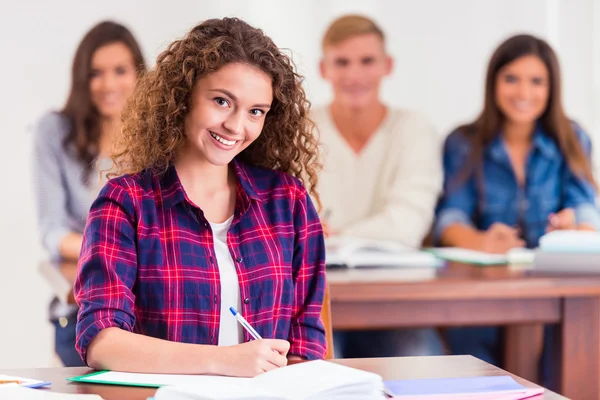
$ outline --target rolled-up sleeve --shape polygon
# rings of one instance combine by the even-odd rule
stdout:
[[[293,259],[294,281],[294,300],[289,338],[290,346],[289,354],[299,356],[309,360],[323,359],[326,351],[325,329],[321,319],[321,313],[326,285],[325,274],[325,248],[322,227],[316,211],[304,187],[298,189],[299,193],[294,209],[295,245]]]
[[[100,331],[109,327],[117,327],[131,332],[135,324],[135,297],[132,291],[137,276],[136,229],[136,213],[132,198],[124,188],[109,181],[91,207],[83,237],[82,252],[79,260],[78,271],[74,287],[75,300],[80,307],[77,322],[76,348],[85,362],[88,346]]]
[[[445,142],[443,153],[444,179],[444,192],[438,204],[436,212],[436,220],[433,231],[435,242],[439,245],[442,234],[448,227],[454,224],[473,225],[472,221],[472,217],[476,208],[477,194],[474,180],[472,176],[464,177],[464,167],[468,161],[469,147],[469,143],[462,133],[457,131],[449,135]]]
[[[563,208],[573,208],[577,224],[587,224],[593,226],[600,231],[600,212],[596,200],[596,191],[592,183],[584,177],[576,174],[565,164],[563,179]],[[576,125],[575,130],[580,144],[589,162],[591,163],[592,144],[588,135]]]

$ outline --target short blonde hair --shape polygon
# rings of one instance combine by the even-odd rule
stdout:
[[[371,19],[361,15],[356,14],[352,14],[339,17],[331,23],[324,35],[322,42],[322,48],[324,49],[328,46],[337,44],[352,37],[368,34],[375,34],[381,38],[382,42],[385,42],[385,36],[383,30]]]

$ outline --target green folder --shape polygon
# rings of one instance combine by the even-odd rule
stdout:
[[[515,248],[511,250],[506,254],[494,254],[459,248],[443,247],[441,248],[428,248],[424,250],[443,260],[451,261],[479,266],[485,266],[504,265],[508,264],[515,265],[528,265],[533,264],[535,257],[535,251],[530,249],[520,248]]]
[[[103,375],[111,371],[106,370],[102,370],[87,374],[68,378],[66,380],[75,382],[84,383],[104,384],[109,385],[128,386],[143,387],[154,388],[158,388],[165,385],[164,384],[148,383],[122,382],[124,381],[112,381],[103,379]]]

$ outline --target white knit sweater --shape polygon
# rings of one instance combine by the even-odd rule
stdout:
[[[342,235],[383,240],[391,240],[410,247],[418,247],[431,226],[436,202],[442,188],[442,139],[424,117],[419,114],[400,109],[389,109],[387,115],[376,132],[359,154],[355,153],[338,131],[327,107],[313,109],[312,116],[319,130],[323,168],[319,178],[318,188],[329,226],[332,232]]]

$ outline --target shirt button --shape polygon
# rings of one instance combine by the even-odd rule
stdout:
[[[245,298],[244,301],[245,304],[249,304],[250,303],[250,299],[249,298]]]
[[[214,261],[212,256],[211,257],[210,255],[209,260],[212,265],[213,261]]]
[[[218,298],[216,294],[214,297],[214,303],[217,304],[218,300]]]
[[[207,227],[208,227],[208,223],[204,222],[204,226]]]
[[[214,344],[214,336],[211,336],[210,343],[213,344]]]
[[[243,261],[243,258],[241,257],[237,257],[236,260],[239,264],[240,263]]]

